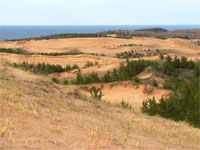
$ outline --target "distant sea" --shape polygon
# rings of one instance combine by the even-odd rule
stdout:
[[[156,27],[160,27],[168,30],[185,29],[199,29],[200,27],[200,25],[93,25],[85,26],[87,25],[81,26],[73,26],[69,25],[65,26],[8,26],[0,25],[0,40],[3,41],[3,40],[18,39],[29,38],[42,36],[47,35],[57,34],[64,33],[92,33],[104,31],[113,30],[120,30],[118,29],[125,30],[134,30],[142,28]]]

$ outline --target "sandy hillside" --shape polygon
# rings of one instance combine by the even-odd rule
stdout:
[[[157,49],[161,49],[165,52],[178,55],[184,55],[190,57],[198,56],[197,55],[199,51],[199,46],[193,43],[190,42],[194,40],[174,39],[167,39],[165,40],[157,39],[149,37],[135,37],[131,39],[108,38],[79,38],[57,39],[44,40],[16,41],[10,41],[0,42],[0,47],[7,48],[22,48],[31,52],[58,52],[79,51],[87,53],[92,53],[105,54],[109,56],[115,56],[116,53],[133,50],[137,50],[138,51],[150,49],[154,50]],[[142,44],[142,46],[119,46],[126,44],[124,45],[131,44],[136,44],[138,45]]]
[[[8,67],[0,63],[0,149],[10,150],[11,149],[18,149],[22,150],[29,149],[39,149],[80,150],[92,150],[96,149],[107,150],[117,150],[128,149],[126,150],[139,149],[157,150],[170,149],[179,150],[186,149],[199,149],[200,145],[199,141],[200,135],[200,130],[192,127],[183,122],[176,122],[160,118],[161,117],[151,117],[134,110],[134,104],[132,111],[116,106],[97,101],[81,94],[81,92],[76,90],[69,86],[65,86],[54,84],[47,78],[40,76],[36,76],[26,72]],[[144,85],[138,85],[127,82],[123,82],[123,83],[115,85],[111,88],[112,84],[105,85],[105,95],[112,96],[112,92],[117,91],[124,89],[128,90],[127,87],[131,88],[131,92],[135,90],[140,92],[144,89]],[[157,89],[153,92],[160,94],[161,91]],[[139,96],[144,96],[141,92]],[[111,92],[111,93],[108,92],[108,88]]]

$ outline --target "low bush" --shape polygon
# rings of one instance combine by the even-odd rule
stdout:
[[[135,77],[134,80],[136,83],[141,83],[140,79],[137,77]]]
[[[103,95],[103,94],[100,88],[97,89],[96,87],[92,87],[90,90],[91,96],[100,101]]]
[[[155,79],[152,81],[152,85],[155,87],[158,87],[158,84],[156,80]]]
[[[52,80],[54,83],[59,84],[61,82],[55,77],[53,77]]]
[[[87,62],[85,65],[85,67],[89,67],[94,65],[92,62],[88,61]]]
[[[122,108],[127,109],[125,108],[132,109],[131,103],[130,105],[129,103],[124,101],[123,99],[120,104]]]

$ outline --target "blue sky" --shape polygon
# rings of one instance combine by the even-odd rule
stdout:
[[[0,12],[0,24],[3,25],[173,25],[200,24],[200,0],[0,0],[1,7]]]

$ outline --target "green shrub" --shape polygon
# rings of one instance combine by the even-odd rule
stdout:
[[[93,66],[93,63],[88,61],[87,62],[85,65],[85,67],[88,67]]]
[[[152,85],[155,87],[158,87],[158,84],[156,80],[155,79],[152,81]]]
[[[79,66],[76,64],[75,63],[72,67],[72,71],[74,69],[79,69]]]
[[[68,85],[69,84],[68,80],[64,79],[63,82],[64,85]]]
[[[60,82],[57,78],[53,77],[52,80],[54,83],[59,84]]]
[[[100,88],[97,89],[96,87],[92,87],[90,90],[91,96],[100,101],[103,95],[103,94]]]
[[[164,58],[163,54],[160,54],[160,60],[164,60]]]
[[[136,83],[141,83],[140,79],[137,77],[135,77],[134,80]]]

